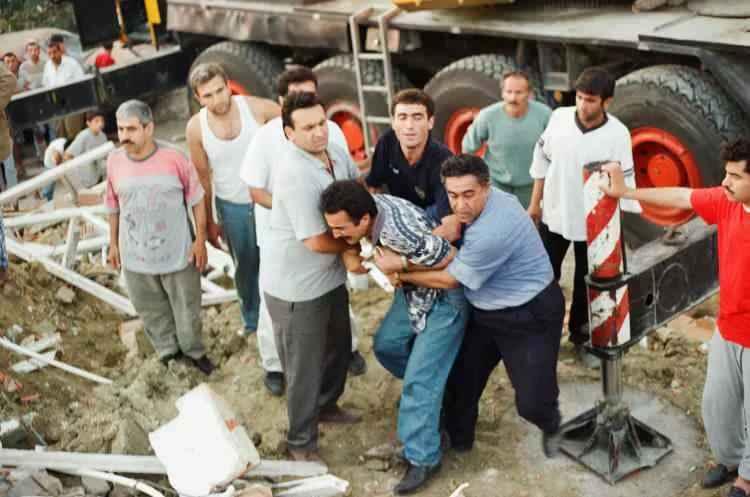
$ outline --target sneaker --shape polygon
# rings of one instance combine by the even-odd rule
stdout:
[[[415,493],[427,483],[429,479],[439,471],[440,467],[440,463],[433,466],[418,466],[414,465],[409,462],[405,473],[400,482],[395,486],[393,490],[396,495],[405,495]]]
[[[285,384],[284,377],[283,373],[279,372],[266,372],[264,379],[264,384],[270,393],[274,396],[278,397],[283,395],[284,391]]]
[[[358,351],[354,350],[351,354],[348,370],[351,376],[357,376],[365,374],[367,370],[367,364],[365,360]]]
[[[215,368],[214,364],[210,361],[206,355],[205,355],[197,359],[191,359],[192,364],[198,369],[205,374],[209,375],[213,372]]]
[[[592,354],[586,350],[583,344],[574,344],[575,352],[575,356],[577,361],[583,366],[588,369],[601,369],[601,360],[596,356]]]

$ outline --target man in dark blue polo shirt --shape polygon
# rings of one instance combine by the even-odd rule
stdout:
[[[406,89],[396,94],[393,101],[392,118],[392,128],[379,139],[374,153],[370,172],[366,179],[367,186],[374,192],[382,192],[386,189],[390,195],[408,200],[426,210],[427,214],[438,222],[450,214],[450,208],[440,176],[440,167],[445,160],[453,155],[449,149],[432,138],[430,132],[434,124],[434,103],[430,96],[418,89]]]
[[[448,386],[452,398],[446,410],[446,426],[455,449],[469,450],[473,445],[480,398],[490,375],[499,362],[503,361],[516,394],[516,407],[519,415],[543,430],[544,451],[548,456],[554,453],[560,425],[557,376],[556,370],[564,312],[564,299],[554,276],[551,264],[534,224],[514,196],[491,187],[489,169],[480,157],[460,155],[444,162],[442,171],[450,203],[458,219],[467,225],[460,251],[444,270],[398,273],[391,280],[431,288],[463,288],[472,310],[461,351],[455,362]],[[397,264],[390,261],[379,261],[379,266],[384,272],[398,271]]]

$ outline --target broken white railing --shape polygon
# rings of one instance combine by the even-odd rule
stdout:
[[[126,315],[137,316],[130,299],[75,271],[76,263],[84,254],[101,253],[101,265],[106,264],[106,256],[109,244],[109,222],[101,216],[106,215],[106,208],[102,205],[84,207],[63,208],[48,212],[33,212],[4,220],[7,231],[7,249],[9,253],[28,262],[40,262],[48,272],[69,284],[105,302]],[[115,148],[111,141],[100,146],[18,185],[0,194],[0,205],[10,203],[38,190],[62,177],[106,156]],[[201,279],[203,307],[237,300],[236,290],[227,290],[211,281],[223,275],[232,276],[234,267],[230,255],[207,245],[208,257],[208,274]],[[11,235],[17,229],[36,226],[53,226],[60,223],[68,223],[68,229],[65,243],[54,245],[26,242],[15,238]],[[94,232],[94,237],[83,238],[84,232]]]

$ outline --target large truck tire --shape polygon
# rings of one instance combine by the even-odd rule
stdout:
[[[354,64],[352,55],[336,55],[316,65],[314,70],[318,78],[318,94],[326,108],[328,117],[339,125],[344,133],[353,159],[359,164],[365,162],[367,155],[363,132],[364,127],[361,122]],[[382,63],[366,60],[360,62],[364,79],[363,85],[385,85]],[[368,113],[372,116],[389,116],[389,111],[384,95],[368,93],[365,97]],[[412,86],[408,79],[397,68],[393,66],[393,82],[395,92]],[[381,133],[386,130],[388,126],[371,124],[368,128],[371,143],[374,144]]]
[[[461,59],[450,64],[436,74],[425,87],[425,91],[435,100],[436,109],[433,136],[443,142],[455,153],[461,153],[461,141],[479,110],[500,100],[501,96],[500,83],[504,74],[508,72],[518,70],[518,66],[513,58],[498,54],[482,54]],[[538,75],[532,71],[530,75],[535,98],[543,102],[542,87]]]
[[[276,100],[277,96],[276,85],[277,79],[284,69],[283,62],[271,52],[267,46],[258,43],[225,41],[212,45],[198,55],[191,66],[191,71],[201,63],[213,62],[221,64],[228,76],[230,88],[234,94],[246,94]],[[194,97],[191,89],[189,89],[189,97],[191,113],[196,113],[200,106]]]
[[[739,106],[728,97],[711,75],[691,67],[675,65],[659,65],[638,70],[619,79],[613,101],[608,111],[620,119],[631,131],[636,180],[639,187],[680,186],[694,188],[719,185],[724,175],[724,165],[719,156],[721,143],[747,133],[748,124],[739,111]],[[663,227],[679,225],[692,218],[693,212],[644,205],[643,216],[626,214],[626,237],[636,246],[663,233]]]

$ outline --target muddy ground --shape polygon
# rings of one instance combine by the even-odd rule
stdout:
[[[270,396],[264,388],[255,339],[245,340],[235,335],[241,324],[237,303],[204,310],[204,336],[212,359],[221,367],[208,378],[180,362],[165,368],[154,358],[142,332],[138,333],[139,353],[129,355],[118,334],[123,317],[94,298],[76,290],[75,302],[65,305],[54,296],[63,283],[47,274],[40,265],[15,263],[11,269],[11,281],[0,294],[0,330],[20,343],[58,331],[62,337],[62,349],[58,359],[115,380],[113,386],[100,386],[50,367],[27,374],[12,374],[4,382],[0,404],[2,420],[28,412],[36,413],[33,426],[51,447],[56,450],[150,454],[146,434],[175,415],[174,400],[204,380],[228,400],[250,432],[259,434],[259,451],[264,458],[283,458],[286,419],[284,399]],[[403,467],[395,462],[364,460],[364,452],[394,437],[400,383],[379,366],[372,353],[372,335],[389,305],[389,297],[377,288],[352,294],[361,331],[360,350],[370,366],[367,375],[349,379],[341,405],[364,413],[365,423],[349,427],[322,427],[321,450],[333,473],[352,482],[352,496],[389,496],[389,489],[401,475]],[[563,479],[545,474],[545,462],[540,453],[537,467],[526,467],[516,453],[521,437],[507,420],[514,418],[513,391],[501,367],[493,375],[482,399],[477,445],[470,454],[447,453],[442,472],[422,494],[426,497],[447,497],[461,482],[471,482],[467,497],[498,495],[540,496],[552,493],[562,497],[582,496],[578,490],[566,487]],[[628,386],[651,393],[683,411],[701,431],[700,402],[705,373],[706,355],[702,342],[709,335],[716,304],[715,298],[651,336],[648,350],[635,346],[625,358],[625,376]],[[564,345],[559,365],[560,382],[598,382],[599,373],[581,370],[572,360],[572,349]],[[689,476],[680,495],[703,497],[723,495],[724,491],[703,491],[696,484],[708,460],[698,460],[683,473]],[[11,364],[20,360],[19,356],[0,349],[0,370],[7,372]],[[115,287],[115,278],[105,273],[99,280]]]

